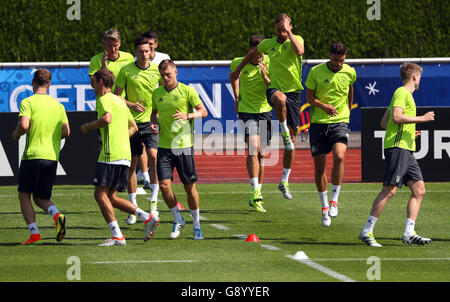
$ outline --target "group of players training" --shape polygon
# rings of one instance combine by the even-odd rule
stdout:
[[[147,32],[135,40],[135,56],[120,50],[121,42],[119,31],[112,29],[105,32],[103,39],[104,51],[91,58],[89,69],[89,76],[97,97],[96,104],[97,119],[81,126],[81,132],[98,131],[101,145],[93,182],[95,187],[94,196],[113,235],[99,246],[127,245],[117,221],[114,208],[128,213],[127,224],[135,224],[138,217],[145,223],[145,242],[151,238],[160,222],[157,204],[159,189],[174,218],[171,240],[177,238],[186,224],[178,209],[176,196],[171,188],[175,166],[185,189],[192,218],[193,236],[195,240],[204,239],[199,220],[199,196],[195,184],[198,179],[195,167],[193,147],[193,120],[206,117],[208,113],[195,90],[177,80],[177,67],[167,54],[156,52],[158,41],[155,32]],[[248,150],[246,164],[252,189],[249,204],[258,212],[264,212],[262,190],[265,151],[271,140],[272,108],[279,122],[284,149],[282,177],[278,187],[284,198],[293,199],[289,186],[289,178],[295,154],[295,144],[300,118],[302,61],[304,42],[301,36],[293,34],[291,20],[286,14],[280,14],[275,20],[275,37],[266,39],[254,34],[250,39],[247,56],[232,60],[230,78],[235,100],[235,108],[244,131]],[[312,67],[306,79],[306,101],[311,107],[310,148],[315,170],[315,179],[322,210],[322,225],[329,228],[332,218],[338,216],[338,201],[344,173],[344,162],[349,136],[348,126],[353,97],[353,85],[356,80],[355,69],[344,63],[347,53],[346,45],[340,41],[331,45],[328,62]],[[36,205],[52,216],[56,227],[56,240],[61,242],[66,232],[66,218],[50,200],[55,179],[61,140],[70,136],[69,123],[63,106],[47,94],[52,74],[46,69],[38,69],[32,81],[34,95],[21,101],[18,126],[12,134],[15,141],[26,133],[27,141],[20,165],[18,188],[21,210],[31,235],[24,245],[42,243],[31,200],[32,194]],[[432,240],[416,234],[414,228],[425,191],[425,187],[420,168],[414,157],[415,139],[420,133],[415,130],[415,123],[434,121],[434,111],[416,117],[416,108],[412,93],[418,89],[423,69],[415,63],[403,63],[400,72],[403,85],[396,90],[380,124],[386,131],[384,143],[385,167],[382,190],[374,200],[369,218],[358,238],[371,247],[382,247],[373,236],[374,226],[385,206],[399,188],[405,183],[412,192],[407,208],[407,218],[402,240],[408,244],[426,244]],[[144,187],[151,190],[149,212],[139,209],[136,200],[137,182],[136,172],[138,165],[144,181]],[[327,193],[326,155],[331,152],[333,156],[331,199]],[[119,197],[116,193],[128,190],[129,200]]]

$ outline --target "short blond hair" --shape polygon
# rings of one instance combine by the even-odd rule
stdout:
[[[407,62],[401,65],[400,75],[403,82],[407,81],[412,78],[413,75],[416,74],[422,75],[423,71],[423,68],[415,63]]]
[[[120,32],[116,29],[110,29],[106,31],[105,32],[103,36],[103,42],[105,42],[110,39],[112,39],[120,42],[121,41]]]

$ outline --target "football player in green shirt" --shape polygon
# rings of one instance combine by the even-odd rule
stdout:
[[[420,168],[414,156],[415,148],[415,139],[421,133],[416,131],[415,124],[434,121],[435,115],[433,111],[428,112],[421,116],[416,116],[416,106],[412,95],[414,91],[418,90],[423,70],[419,65],[412,63],[404,63],[401,67],[400,74],[403,85],[396,90],[392,98],[391,103],[384,115],[380,124],[386,131],[384,141],[385,169],[383,180],[383,188],[374,201],[370,215],[365,226],[359,236],[360,240],[372,247],[379,247],[383,246],[376,242],[373,231],[376,222],[388,202],[395,194],[398,188],[405,184],[410,188],[411,194],[407,207],[407,216],[402,241],[406,244],[428,244],[432,239],[421,237],[415,233],[415,225],[425,192],[425,186]]]
[[[156,170],[156,157],[158,145],[158,134],[153,134],[150,128],[150,118],[152,110],[152,95],[153,91],[157,86],[160,79],[160,75],[156,64],[149,62],[151,52],[148,40],[142,37],[135,40],[135,45],[136,61],[123,66],[115,82],[115,94],[119,96],[126,90],[126,97],[125,102],[129,108],[137,124],[139,131],[130,138],[132,157],[132,161],[129,178],[128,192],[130,200],[133,204],[137,205],[136,195],[137,187],[136,168],[139,156],[143,154],[143,144],[148,155],[148,160],[150,175],[150,182],[144,184],[144,188],[151,189],[150,204],[150,210],[156,212],[157,210],[157,199],[159,188]],[[132,214],[127,220],[128,225],[136,223],[136,217]]]
[[[145,234],[144,241],[149,240],[153,235],[160,221],[158,216],[146,212],[139,208],[135,205],[117,195],[118,191],[123,192],[128,185],[128,171],[131,160],[130,142],[129,137],[138,130],[135,122],[123,99],[111,93],[111,89],[115,79],[114,74],[109,70],[105,68],[96,72],[93,77],[93,85],[98,98],[96,111],[99,119],[83,124],[81,127],[82,132],[86,133],[91,130],[100,129],[102,141],[102,148],[97,162],[95,175],[93,183],[95,187],[94,196],[107,223],[112,233],[112,237],[99,246],[126,245],[125,237],[122,233],[116,219],[114,208],[117,208],[129,214],[137,215],[145,224]]]
[[[230,80],[233,81],[239,77],[242,70],[248,63],[263,53],[269,56],[271,64],[270,73],[270,84],[266,92],[268,102],[274,109],[277,117],[280,123],[281,133],[285,149],[283,156],[283,172],[281,181],[279,185],[279,189],[283,194],[283,198],[292,199],[292,195],[289,190],[288,181],[295,154],[295,145],[296,137],[300,120],[300,94],[303,87],[301,84],[302,62],[302,56],[304,53],[304,42],[302,36],[292,34],[292,26],[290,17],[285,14],[280,14],[275,21],[275,28],[276,36],[272,38],[263,40],[256,49],[251,50],[237,67],[236,70],[230,73]]]
[[[23,100],[20,105],[19,122],[13,133],[13,139],[17,140],[26,133],[26,143],[19,169],[18,184],[18,195],[22,214],[28,226],[30,237],[23,245],[38,244],[42,242],[36,220],[35,213],[31,201],[32,194],[36,205],[51,215],[56,226],[56,240],[60,241],[64,238],[66,231],[66,220],[64,216],[50,199],[52,194],[52,189],[56,175],[61,143],[61,139],[67,138],[70,134],[69,123],[63,105],[48,95],[47,92],[51,82],[52,74],[46,69],[40,69],[35,72],[32,82],[34,95]]]
[[[159,70],[164,85],[155,89],[153,93],[152,129],[156,134],[159,130],[159,141],[157,157],[157,172],[162,195],[174,218],[173,230],[170,235],[171,240],[177,238],[185,224],[185,221],[178,210],[176,198],[171,188],[172,177],[175,166],[186,191],[188,203],[193,220],[194,240],[203,240],[199,217],[199,195],[195,185],[197,178],[195,166],[193,146],[194,141],[193,132],[193,120],[206,117],[208,113],[197,93],[193,88],[177,81],[177,75],[178,71],[174,62],[170,60],[163,60],[159,65]]]
[[[91,87],[92,83],[93,74],[102,68],[106,68],[113,72],[116,80],[120,70],[123,66],[135,61],[132,54],[119,50],[121,46],[121,41],[120,32],[115,29],[110,29],[105,32],[103,36],[103,40],[104,52],[98,54],[91,58],[88,71],[88,74],[91,80]],[[112,89],[113,93],[114,91],[115,85]],[[125,91],[122,96],[125,97]]]
[[[250,206],[254,207],[257,212],[266,212],[263,205],[261,190],[264,176],[264,169],[263,160],[266,147],[270,144],[271,134],[272,107],[267,103],[266,90],[270,83],[268,71],[270,61],[267,55],[261,55],[246,65],[242,70],[240,78],[231,82],[235,99],[235,109],[238,114],[245,136],[245,140],[248,145],[248,152],[246,160],[246,164],[252,188],[252,193],[249,202]],[[249,46],[249,50],[256,48],[263,39],[261,36],[255,35],[250,38]],[[231,63],[230,68],[233,72],[244,58],[235,58]],[[261,136],[266,139],[261,143]]]
[[[338,199],[344,173],[344,160],[349,137],[349,131],[348,127],[350,112],[353,100],[353,85],[356,80],[356,73],[354,69],[345,63],[347,49],[344,43],[340,42],[332,44],[329,53],[329,61],[318,65],[311,68],[305,83],[307,87],[307,101],[311,106],[310,143],[311,153],[313,157],[315,172],[315,181],[322,207],[322,224],[327,227],[332,223],[330,217],[336,217],[338,213]],[[332,182],[332,193],[330,203],[328,205],[327,176],[325,171],[326,165],[326,155],[332,151],[333,155],[333,165],[331,178]]]

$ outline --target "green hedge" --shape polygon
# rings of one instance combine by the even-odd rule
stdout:
[[[284,12],[291,16],[295,32],[305,39],[305,58],[313,59],[326,58],[331,42],[341,40],[349,46],[349,58],[412,57],[450,57],[449,28],[450,5],[446,0],[381,0],[381,21],[369,21],[365,15],[369,7],[365,0],[279,0],[275,1],[237,0],[153,0],[147,1],[133,0],[109,1],[99,0],[95,1],[81,0],[81,21],[69,21],[65,15],[69,7],[66,0],[2,0],[0,8],[1,40],[0,61],[5,62],[82,61],[88,61],[92,55],[102,51],[101,40],[102,34],[107,28],[115,27],[120,30],[123,41],[121,50],[133,52],[133,41],[142,32],[151,29],[158,33],[160,39],[158,51],[169,53],[174,60],[224,60],[243,55],[247,49],[247,41],[252,34],[260,34],[266,37],[274,36],[273,20],[279,13]]]

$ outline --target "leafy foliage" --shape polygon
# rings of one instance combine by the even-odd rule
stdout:
[[[349,58],[410,57],[446,57],[450,55],[448,37],[450,7],[446,1],[424,0],[419,1],[411,0],[381,1],[381,20],[367,20],[366,13],[371,5],[364,0],[299,0],[295,1],[277,0],[270,1],[248,0],[189,0],[143,1],[129,0],[115,1],[101,0],[91,1],[81,0],[81,20],[70,21],[66,16],[67,10],[73,5],[64,0],[51,1],[39,0],[3,0],[0,9],[1,40],[0,57],[3,62],[87,61],[95,54],[102,51],[101,38],[104,31],[112,27],[119,29],[122,36],[122,50],[133,52],[133,41],[143,32],[150,29],[158,33],[160,39],[158,51],[169,53],[174,60],[228,60],[246,53],[249,36],[256,34],[270,37],[274,35],[273,21],[278,14],[284,12],[291,17],[295,32],[305,39],[305,58],[315,59],[326,58],[330,43],[340,40],[349,46]]]

